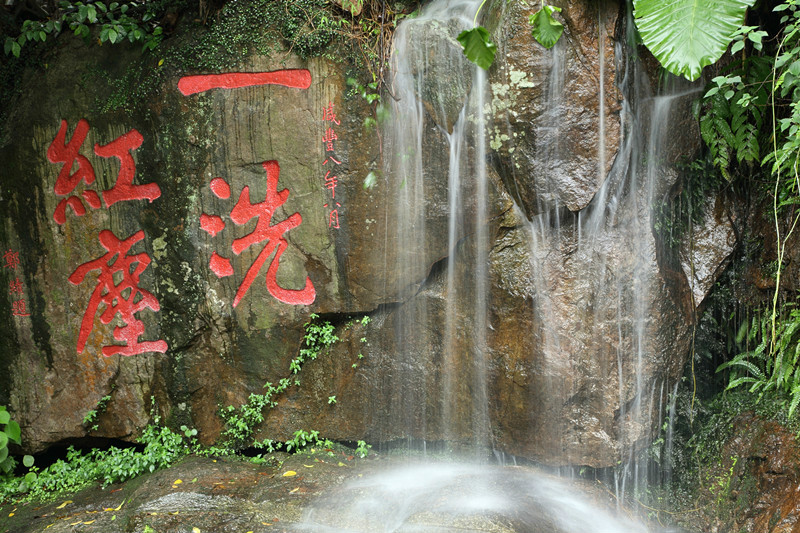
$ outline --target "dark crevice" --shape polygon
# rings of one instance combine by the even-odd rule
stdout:
[[[98,450],[105,451],[113,447],[122,449],[133,448],[141,452],[146,447],[142,444],[128,442],[120,439],[99,437],[85,436],[87,437],[67,438],[51,445],[44,451],[34,455],[35,463],[36,467],[41,470],[51,465],[59,460],[66,460],[68,450],[71,447],[83,453],[87,453],[93,450]],[[17,471],[17,475],[24,475],[28,469],[22,466],[21,456],[19,457]]]

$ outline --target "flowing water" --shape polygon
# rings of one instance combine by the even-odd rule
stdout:
[[[459,249],[467,228],[473,228],[476,242],[485,243],[487,239],[487,187],[484,105],[487,74],[466,61],[455,37],[459,32],[472,26],[472,19],[478,4],[471,0],[433,2],[416,19],[404,21],[394,35],[395,52],[392,65],[392,117],[387,134],[386,152],[394,155],[386,161],[386,173],[399,190],[400,197],[394,220],[400,257],[398,263],[385,268],[397,271],[395,292],[405,300],[425,289],[418,284],[427,276],[431,260],[458,254],[469,264],[468,273],[458,271],[454,261],[447,261],[444,277],[445,302],[443,312],[436,314],[444,320],[435,339],[420,338],[421,325],[433,319],[429,307],[441,304],[403,305],[397,325],[398,357],[409,362],[402,367],[418,373],[414,360],[441,352],[440,368],[455,368],[454,355],[466,347],[470,352],[467,376],[444,372],[441,377],[408,375],[394,381],[395,396],[401,398],[396,407],[414,418],[407,427],[422,427],[423,440],[428,425],[434,426],[446,441],[468,440],[478,449],[487,449],[489,428],[485,355],[487,292],[487,248],[483,243],[468,250]],[[418,397],[406,384],[436,378],[440,396],[435,414],[420,411],[419,406],[428,404],[430,399]],[[469,387],[474,401],[466,408],[456,402],[456,387]],[[446,184],[442,205],[430,205],[431,189],[435,183]],[[471,301],[466,317],[457,315],[456,301]],[[455,427],[469,427],[471,435],[454,434]],[[464,327],[465,320],[471,324],[467,332]]]
[[[391,291],[401,301],[395,322],[398,370],[386,389],[410,436],[427,451],[429,433],[447,444],[469,442],[476,451],[471,465],[414,465],[348,483],[336,497],[322,501],[306,516],[303,528],[315,531],[467,531],[644,532],[644,526],[608,516],[564,483],[526,470],[482,464],[492,449],[499,458],[506,454],[495,446],[489,407],[488,337],[493,327],[489,318],[489,240],[490,186],[487,167],[487,73],[466,61],[454,36],[472,26],[479,0],[434,0],[416,19],[403,21],[395,31],[391,86],[392,119],[386,130],[385,174],[400,193],[391,219],[397,240],[398,263],[385,266],[394,273]],[[533,125],[537,141],[535,156],[542,169],[536,210],[526,227],[536,328],[518,333],[536,338],[542,376],[539,408],[561,413],[553,447],[567,449],[568,426],[586,432],[594,428],[589,406],[570,403],[565,398],[605,398],[596,391],[617,388],[616,435],[608,436],[619,466],[614,471],[618,501],[650,480],[647,462],[637,460],[674,387],[653,344],[659,279],[652,225],[653,206],[664,195],[663,147],[674,105],[683,94],[653,94],[637,61],[618,60],[618,91],[625,95],[621,111],[621,141],[609,173],[606,149],[606,39],[601,18],[599,44],[597,183],[602,183],[588,206],[572,213],[559,203],[559,191],[547,176],[565,158],[562,125],[565,112],[566,50],[563,40],[550,51],[544,110]],[[589,368],[593,374],[584,381],[549,379],[548,365],[579,374]],[[564,300],[565,285],[577,281],[585,289],[577,300]],[[581,466],[581,452],[564,455],[562,466]],[[601,345],[605,357],[575,348]],[[440,394],[435,399],[424,395],[431,381]],[[622,59],[630,55],[618,43],[615,55]],[[432,367],[418,364],[433,359]]]

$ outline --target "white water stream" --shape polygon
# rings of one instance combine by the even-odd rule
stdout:
[[[506,457],[494,444],[489,404],[488,335],[493,328],[489,316],[489,185],[487,165],[487,73],[466,61],[454,36],[472,26],[479,0],[435,0],[415,19],[402,21],[395,34],[391,84],[392,118],[386,132],[385,173],[400,195],[393,220],[399,260],[385,267],[395,272],[396,287],[391,288],[401,301],[396,322],[397,369],[387,392],[416,442],[426,451],[428,433],[448,444],[471,442],[478,464],[487,459],[487,451]],[[600,19],[599,55],[597,183],[603,183],[588,207],[573,213],[552,204],[559,192],[544,186],[537,197],[538,210],[525,229],[530,249],[534,311],[541,330],[517,332],[538,339],[541,364],[570,369],[594,369],[596,375],[580,385],[545,379],[537,397],[552,398],[554,405],[537,405],[540,409],[565,413],[562,426],[592,427],[590,406],[562,405],[564,398],[603,397],[594,389],[618,389],[617,434],[605,436],[615,443],[619,466],[615,471],[618,499],[624,499],[629,488],[641,489],[648,480],[647,464],[636,459],[675,384],[668,379],[651,340],[653,316],[655,252],[651,217],[662,172],[662,152],[676,95],[653,96],[636,60],[618,65],[619,91],[627,96],[621,111],[621,138],[617,155],[607,176],[606,118],[605,23]],[[305,518],[303,529],[315,531],[494,531],[475,517],[488,517],[509,527],[497,531],[608,532],[644,532],[644,526],[609,516],[564,483],[527,471],[488,465],[415,465],[351,482],[334,498],[321,502]],[[537,141],[535,153],[547,175],[547,162],[570,157],[562,151],[567,48],[562,42],[548,52],[551,62],[543,113],[534,125]],[[564,303],[564,280],[578,280],[589,288],[580,301]],[[575,349],[579,346],[603,346],[612,356],[602,359]],[[441,273],[442,287],[428,291],[433,264]],[[569,249],[569,263],[555,262],[552,251]],[[419,360],[433,359],[441,372],[426,370]],[[434,399],[424,395],[431,380],[440,394]],[[443,185],[442,205],[430,200]],[[580,467],[581,461],[570,456],[562,464]],[[618,43],[616,56],[626,57]]]

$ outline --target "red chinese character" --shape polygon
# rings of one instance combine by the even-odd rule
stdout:
[[[283,237],[284,233],[302,224],[302,216],[298,213],[293,214],[287,219],[272,226],[271,221],[274,211],[285,203],[289,195],[289,190],[285,189],[279,192],[277,188],[280,171],[279,163],[273,160],[262,163],[267,175],[266,193],[264,202],[251,203],[249,187],[245,186],[230,214],[231,220],[238,226],[244,225],[256,218],[255,230],[243,237],[234,239],[231,247],[233,252],[238,255],[248,248],[266,241],[267,242],[247,272],[232,303],[235,308],[244,297],[265,263],[276,249],[275,255],[272,259],[266,273],[266,285],[270,294],[281,302],[296,305],[307,305],[313,303],[316,293],[310,278],[306,277],[305,288],[298,290],[284,289],[277,284],[277,272],[280,265],[280,259],[288,244]],[[231,275],[233,270],[228,259],[214,253],[209,267],[219,277]],[[221,198],[229,198],[231,188],[220,178],[215,178],[210,185],[214,194]],[[210,233],[211,226],[207,222],[201,227]],[[212,218],[206,215],[206,222]]]
[[[70,142],[66,142],[67,122],[63,120],[58,133],[48,149],[47,156],[52,163],[63,163],[53,191],[59,196],[69,196],[60,201],[54,213],[54,220],[59,224],[66,223],[66,209],[68,205],[78,217],[87,213],[82,201],[97,210],[102,205],[99,194],[93,190],[84,190],[81,194],[83,200],[77,196],[71,195],[82,180],[89,186],[95,181],[95,172],[88,159],[78,153],[90,129],[89,124],[84,118],[78,122]],[[104,158],[117,157],[120,161],[120,171],[113,187],[102,192],[107,208],[117,202],[125,200],[147,199],[151,202],[160,196],[160,187],[156,184],[134,185],[135,163],[131,151],[141,146],[144,137],[134,129],[105,145],[96,144],[94,148],[95,154]],[[78,162],[78,169],[71,173],[74,162]]]
[[[277,71],[265,72],[239,73],[207,74],[182,77],[178,83],[178,89],[185,96],[218,88],[231,89],[264,85],[280,85],[292,88],[308,89],[312,82],[310,71],[306,69],[286,69]]]
[[[330,171],[328,171],[324,177],[325,181],[326,187],[331,190],[332,198],[335,198],[335,189],[337,185],[338,181],[337,176],[330,176]]]
[[[336,115],[333,109],[334,105],[330,101],[328,106],[323,109],[323,121],[330,121],[336,124],[336,125],[340,125],[340,122],[337,120]]]
[[[47,153],[48,160],[53,163],[63,163],[54,187],[55,195],[68,197],[60,200],[54,213],[54,220],[59,224],[64,224],[66,220],[66,207],[70,206],[77,216],[83,216],[86,210],[81,199],[71,194],[82,180],[89,186],[95,181],[95,172],[89,160],[84,156],[78,153],[89,131],[89,123],[84,119],[80,119],[69,142],[66,141],[67,121],[62,119],[60,128],[55,138],[48,148]],[[94,190],[86,190],[81,193],[83,198],[92,208],[97,209],[101,205],[99,197]],[[77,162],[78,168],[75,172],[71,173],[73,166]]]
[[[19,265],[20,261],[19,260],[19,256],[18,252],[15,252],[10,249],[5,252],[6,253],[2,256],[5,261],[5,268],[16,269]]]
[[[337,160],[332,156],[328,156],[328,157],[323,163],[323,165],[326,165],[329,159],[330,160],[331,160],[338,165],[342,163],[341,162]]]
[[[13,316],[30,316],[26,309],[26,301],[21,299],[22,300],[12,301],[12,312]]]
[[[82,354],[88,337],[92,330],[95,316],[101,303],[106,306],[100,317],[102,324],[109,324],[118,313],[124,325],[114,328],[114,339],[127,343],[123,345],[104,346],[102,352],[104,356],[119,354],[127,356],[149,352],[165,353],[168,347],[164,340],[139,342],[139,338],[144,332],[144,325],[135,315],[146,308],[156,311],[160,310],[159,302],[151,293],[138,287],[139,277],[152,261],[146,253],[127,255],[132,246],[144,238],[144,232],[140,230],[126,240],[119,240],[110,230],[102,230],[99,235],[100,244],[108,251],[104,256],[80,265],[68,278],[73,285],[79,285],[91,271],[98,270],[98,283],[92,294],[81,324],[77,345],[77,352]]]
[[[339,139],[332,128],[328,128],[325,133],[322,140],[326,145],[326,151],[333,151],[333,141]]]
[[[102,192],[107,208],[120,201],[146,199],[151,202],[160,197],[161,192],[159,186],[153,183],[141,185],[134,185],[133,180],[135,173],[135,163],[131,151],[140,147],[143,141],[142,136],[137,130],[133,129],[106,145],[95,144],[94,150],[97,155],[105,158],[116,157],[120,160],[120,170],[116,181],[113,187]]]
[[[339,218],[338,209],[341,205],[338,203],[336,203],[336,208],[332,210],[329,214],[329,227],[336,229],[340,229],[339,222]],[[324,204],[324,207],[328,207],[328,204]]]
[[[9,283],[9,294],[20,294],[24,292],[24,287],[21,281],[17,277],[15,280]]]

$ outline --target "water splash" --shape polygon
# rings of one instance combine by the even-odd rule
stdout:
[[[292,531],[312,531],[316,533],[344,533],[365,532],[378,533],[445,532],[476,533],[480,532],[575,533],[647,533],[643,525],[613,515],[596,504],[588,494],[577,491],[574,486],[527,468],[477,466],[472,464],[443,464],[425,463],[410,465],[350,481],[330,496],[319,500],[306,512],[302,522],[292,527]]]

